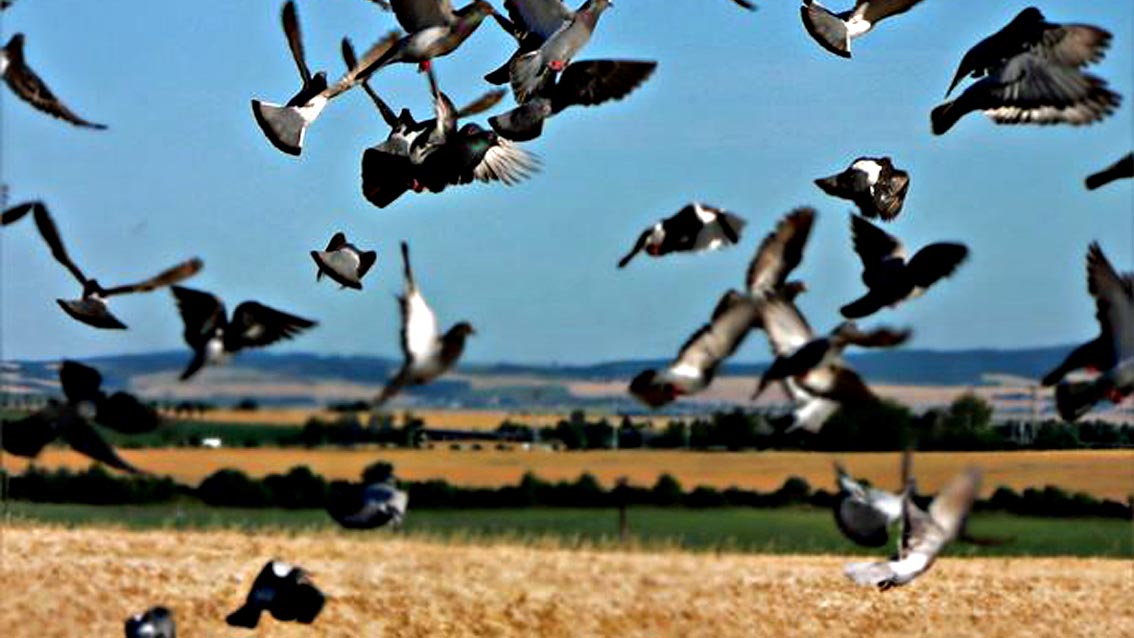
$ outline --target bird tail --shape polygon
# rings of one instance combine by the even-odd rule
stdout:
[[[305,133],[309,123],[302,115],[298,108],[279,105],[252,100],[252,109],[257,123],[271,144],[284,153],[296,156],[301,154]]]
[[[814,180],[815,184],[828,195],[836,196],[840,196],[841,191],[838,187],[838,175],[832,175],[832,176],[821,178]]]
[[[800,8],[803,24],[808,32],[823,48],[840,57],[851,58],[850,45],[850,39],[847,26],[844,21],[817,2],[809,1]]]
[[[1113,178],[1109,170],[1105,170],[1098,173],[1092,174],[1085,179],[1085,185],[1088,190],[1095,190],[1110,182]]]
[[[494,85],[501,86],[508,84],[511,76],[511,67],[514,57],[508,60],[498,68],[485,75],[484,79],[488,82]]]
[[[408,243],[402,240],[401,245],[401,250],[403,262],[405,281],[406,279],[407,288],[414,288],[414,280],[412,268],[410,260]]]
[[[1092,409],[1094,405],[1105,397],[1106,391],[1106,384],[1102,383],[1103,377],[1093,381],[1085,382],[1062,382],[1056,388],[1055,396],[1057,409],[1060,415],[1065,421],[1074,422]]]
[[[892,568],[889,563],[883,562],[858,562],[847,564],[844,569],[845,575],[851,580],[860,585],[868,585],[879,586],[894,577],[894,573]]]
[[[952,128],[967,111],[958,107],[957,101],[950,101],[942,104],[933,109],[931,115],[932,131],[934,135],[942,135]]]
[[[262,610],[257,607],[246,604],[241,607],[226,617],[226,623],[231,626],[252,629],[256,627],[259,621]]]

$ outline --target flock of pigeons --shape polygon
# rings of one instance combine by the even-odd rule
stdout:
[[[626,97],[656,72],[656,62],[636,60],[578,60],[611,0],[587,0],[573,11],[560,0],[504,0],[505,17],[483,0],[455,9],[449,0],[370,0],[394,15],[403,31],[392,31],[358,56],[348,38],[341,43],[346,72],[335,82],[308,68],[295,2],[282,6],[282,26],[302,84],[284,105],[252,99],[253,119],[274,148],[300,156],[310,127],[333,99],[361,85],[390,129],[385,139],[362,152],[361,191],[366,200],[382,209],[407,193],[439,192],[476,181],[513,184],[538,172],[539,160],[519,145],[539,137],[548,119],[571,106],[589,107]],[[900,216],[911,178],[888,157],[858,157],[841,173],[814,180],[823,193],[853,202],[860,212],[850,216],[851,242],[862,263],[863,294],[840,309],[844,320],[826,333],[815,333],[794,302],[807,286],[788,277],[800,266],[817,213],[809,207],[787,213],[757,247],[741,290],[728,290],[667,368],[640,372],[630,383],[629,393],[653,409],[702,391],[753,329],[763,329],[775,358],[753,393],[757,396],[774,383],[795,405],[781,425],[816,433],[840,405],[878,400],[842,356],[847,347],[892,348],[909,341],[912,330],[885,326],[862,329],[855,322],[918,297],[958,270],[970,252],[962,242],[934,242],[910,254],[899,239],[871,221],[891,222]],[[981,111],[998,124],[1091,124],[1114,113],[1121,98],[1084,67],[1101,60],[1113,37],[1098,26],[1049,22],[1038,9],[1030,7],[965,53],[946,95],[971,76],[976,81],[930,113],[932,133],[942,135],[967,113]],[[72,319],[103,330],[127,328],[109,309],[110,297],[171,287],[192,355],[181,380],[242,350],[267,346],[315,327],[317,322],[251,301],[241,302],[230,315],[218,296],[179,285],[202,270],[202,260],[190,258],[142,282],[106,288],[74,263],[45,204],[34,200],[0,213],[0,224],[8,226],[30,215],[52,254],[82,285],[81,298],[57,302]],[[1074,351],[1043,380],[1055,386],[1059,413],[1073,421],[1102,400],[1121,401],[1134,392],[1134,276],[1117,273],[1096,243],[1088,250],[1088,287],[1101,328],[1099,336]],[[928,568],[941,546],[958,535],[977,488],[980,473],[969,471],[947,487],[924,512],[913,504],[906,460],[901,494],[883,498],[839,475],[854,515],[840,520],[840,529],[855,530],[865,511],[877,529],[848,533],[849,538],[876,538],[896,521],[903,527],[898,561],[847,567],[852,580],[886,587],[903,584]],[[10,453],[32,457],[57,437],[96,460],[125,471],[137,471],[97,435],[93,422],[130,434],[157,428],[158,415],[127,393],[104,394],[98,372],[72,361],[59,369],[65,400],[21,421],[4,423],[3,446]],[[413,276],[408,247],[403,241],[404,294],[400,298],[404,363],[374,402],[380,406],[405,388],[432,382],[456,365],[474,328],[464,320],[443,331]],[[747,222],[735,214],[699,202],[645,229],[618,266],[624,269],[642,250],[651,257],[710,251],[739,244]],[[499,86],[459,109],[439,87],[432,61],[454,53],[489,17],[516,41],[516,50],[484,79]],[[852,9],[836,14],[813,0],[803,0],[800,10],[805,31],[826,51],[850,59],[852,42],[885,19],[908,11],[921,0],[857,0]],[[23,33],[14,35],[0,54],[0,73],[13,93],[36,109],[80,127],[106,129],[75,114],[55,96],[25,61]],[[302,571],[271,562],[257,579],[247,607],[228,620],[246,627],[266,608],[279,618],[298,612],[272,607],[273,595],[311,597],[311,611],[293,616],[300,621],[313,619],[323,601]],[[392,483],[352,486],[331,512],[345,526],[365,528],[403,520],[407,499]],[[427,76],[434,116],[420,122],[404,107],[398,114],[367,83],[373,73],[396,63],[416,65]],[[336,233],[323,251],[311,250],[317,275],[357,291],[378,257]],[[173,626],[169,611],[160,608],[130,620],[127,635],[167,635],[154,627]],[[1089,190],[1134,175],[1133,154],[1085,180]],[[509,88],[516,106],[487,119],[487,126],[460,121],[488,111],[502,101]],[[1064,378],[1083,369],[1100,372],[1088,381]]]

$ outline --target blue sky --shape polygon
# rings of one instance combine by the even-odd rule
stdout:
[[[22,0],[2,15],[4,37],[25,32],[27,58],[60,97],[84,117],[111,125],[106,133],[77,130],[35,112],[2,88],[2,177],[13,201],[46,199],[78,264],[106,284],[136,280],[192,255],[203,257],[206,269],[187,285],[216,292],[233,306],[249,298],[322,321],[319,328],[280,348],[331,353],[397,354],[398,240],[409,239],[420,284],[445,325],[466,318],[479,328],[466,356],[473,361],[572,362],[671,356],[728,287],[739,286],[754,246],[780,215],[796,205],[814,204],[821,215],[800,274],[811,286],[800,305],[818,330],[836,324],[838,307],[861,293],[858,264],[849,244],[848,203],[823,196],[811,179],[838,171],[860,154],[889,154],[913,176],[903,217],[888,227],[912,248],[937,240],[964,240],[974,254],[958,274],[923,298],[871,320],[915,327],[913,347],[942,348],[1046,346],[1089,338],[1097,330],[1085,288],[1083,261],[1087,242],[1097,238],[1115,263],[1129,269],[1134,241],[1134,190],[1130,181],[1088,194],[1081,179],[1134,148],[1130,102],[1134,80],[1134,14],[1127,0],[1043,2],[1049,20],[1100,24],[1116,35],[1106,61],[1092,69],[1126,98],[1118,114],[1093,127],[998,127],[972,114],[941,139],[930,135],[929,119],[966,48],[1005,23],[1028,2],[926,2],[854,43],[854,60],[840,60],[821,50],[803,31],[795,1],[767,1],[752,15],[723,0],[618,0],[581,58],[617,57],[659,60],[655,78],[624,102],[563,113],[530,148],[543,158],[543,172],[519,187],[476,186],[404,198],[384,211],[372,208],[360,194],[359,166],[362,150],[385,137],[386,129],[361,90],[335,101],[310,131],[302,159],[279,154],[260,134],[248,107],[253,96],[282,103],[299,87],[279,24],[279,2],[78,2]],[[0,233],[0,345],[4,358],[57,358],[181,348],[181,325],[168,291],[115,299],[115,309],[131,331],[99,331],[70,321],[53,299],[78,296],[78,287],[26,222]],[[741,247],[714,254],[639,261],[623,272],[614,265],[642,228],[694,199],[733,209],[751,222]],[[339,74],[338,38],[349,34],[360,49],[394,26],[394,19],[361,0],[299,0],[310,66]],[[511,44],[494,23],[486,23],[460,51],[436,63],[442,87],[460,104],[489,88],[479,77],[506,58]],[[308,250],[320,248],[337,229],[380,255],[362,294],[316,283]],[[384,70],[372,83],[392,103],[428,117],[427,83],[407,65]],[[749,361],[767,359],[766,341],[756,336],[737,357]]]

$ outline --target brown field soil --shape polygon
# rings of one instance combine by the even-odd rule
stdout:
[[[168,449],[120,450],[125,459],[153,473],[172,476],[183,482],[194,484],[218,469],[237,468],[257,477],[303,464],[327,478],[357,479],[364,467],[378,460],[392,462],[401,478],[415,480],[442,478],[463,486],[497,486],[516,483],[527,470],[549,480],[573,479],[588,471],[608,486],[624,475],[638,485],[651,485],[662,472],[672,473],[684,486],[708,485],[722,488],[732,486],[768,491],[778,488],[789,475],[803,477],[814,487],[833,487],[832,461],[841,460],[855,476],[865,477],[881,487],[897,488],[899,459],[897,453],[873,453],[759,452],[719,453],[639,450],[576,452],[471,450],[453,451],[443,447],[432,450],[380,449],[350,450],[324,449]],[[1134,451],[1083,451],[960,453],[928,452],[915,455],[914,470],[921,490],[934,491],[968,464],[985,469],[984,495],[1003,484],[1017,490],[1054,484],[1066,490],[1087,492],[1095,496],[1124,500],[1134,491]],[[85,468],[90,459],[63,448],[47,448],[36,461],[39,466]],[[18,472],[26,466],[26,460],[8,456],[7,467]]]
[[[274,637],[412,638],[481,637],[610,637],[614,638],[811,636],[887,638],[978,636],[984,638],[1110,636],[1134,636],[1134,581],[1131,561],[1068,559],[941,559],[928,574],[906,587],[883,593],[852,585],[840,573],[845,560],[839,557],[759,556],[604,551],[498,545],[450,545],[400,539],[384,534],[309,534],[161,531],[131,532],[108,528],[68,529],[17,525],[3,530],[0,573],[6,588],[0,610],[0,634],[8,638],[119,636],[126,616],[160,603],[173,609],[180,634],[187,637],[234,635],[222,619],[239,605],[262,562],[274,557],[303,565],[329,598],[322,613],[311,626],[279,623],[265,614],[256,634]]]

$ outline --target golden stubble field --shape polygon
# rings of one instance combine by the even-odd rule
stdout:
[[[257,477],[303,464],[327,478],[356,479],[367,465],[381,459],[393,463],[400,478],[411,480],[442,478],[454,484],[470,486],[497,486],[516,483],[527,470],[547,480],[574,479],[587,470],[608,486],[624,475],[638,485],[652,485],[662,472],[672,473],[687,487],[706,485],[722,488],[734,486],[765,491],[777,489],[789,475],[801,476],[814,487],[834,487],[832,460],[842,460],[854,475],[865,477],[881,487],[897,488],[899,460],[897,453],[742,452],[733,453],[639,450],[574,452],[473,450],[340,449],[123,449],[122,456],[143,469],[193,485],[220,468],[238,468]],[[979,452],[929,452],[916,454],[914,464],[920,490],[933,492],[969,464],[985,469],[984,495],[1003,484],[1017,490],[1048,485],[1124,501],[1134,490],[1134,451]],[[64,448],[48,448],[36,461],[40,467],[86,468],[90,459]],[[10,456],[6,462],[11,471],[22,471],[28,461]]]
[[[942,559],[926,577],[905,588],[883,593],[853,586],[841,576],[842,558],[593,551],[530,547],[445,545],[399,539],[383,534],[350,535],[329,532],[302,536],[268,533],[158,531],[130,532],[107,528],[68,529],[17,525],[3,530],[0,572],[5,591],[0,601],[0,634],[8,638],[120,636],[126,615],[162,603],[174,609],[180,637],[189,638],[239,635],[222,623],[224,615],[238,606],[262,562],[275,556],[307,567],[330,600],[313,626],[280,624],[266,615],[255,635],[281,638],[610,637],[614,638],[811,636],[844,637],[1113,637],[1134,635],[1134,565],[1130,561],[1065,559]]]

